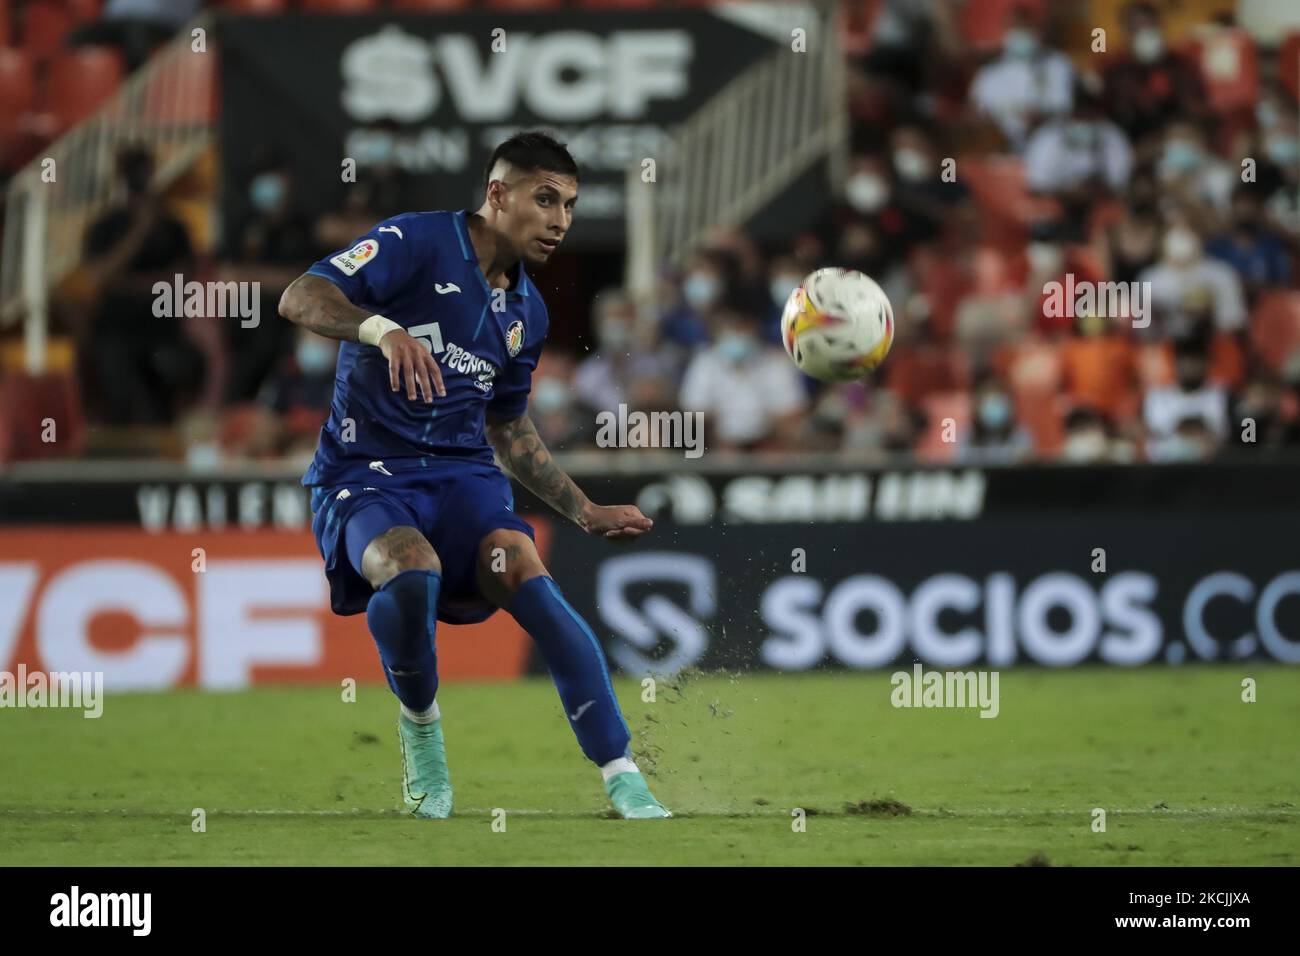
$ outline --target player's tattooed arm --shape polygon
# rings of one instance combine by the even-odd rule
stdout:
[[[357,342],[360,326],[372,313],[353,305],[332,282],[315,275],[303,274],[286,288],[279,303],[279,315],[322,336],[345,341]]]
[[[489,420],[486,429],[488,437],[503,465],[519,482],[560,513],[571,520],[585,531],[612,539],[633,538],[651,529],[653,523],[633,505],[603,506],[592,503],[576,484],[555,462],[527,414],[512,420]]]
[[[353,305],[334,283],[317,276],[304,273],[284,291],[279,304],[279,315],[324,337],[353,342],[360,342],[359,329],[373,313]],[[445,388],[437,361],[428,349],[399,327],[383,334],[377,345],[389,363],[390,386],[392,391],[398,392],[404,380],[408,400],[416,401],[418,392],[426,404],[431,403],[434,396],[445,397]]]

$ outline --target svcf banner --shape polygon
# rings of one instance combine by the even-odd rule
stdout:
[[[227,16],[220,21],[223,169],[226,183],[247,183],[253,144],[270,148],[294,164],[298,198],[308,215],[339,207],[343,192],[341,179],[347,159],[355,164],[355,182],[366,182],[380,168],[403,173],[414,195],[404,196],[411,209],[462,208],[481,200],[481,171],[496,144],[519,129],[544,126],[567,142],[583,170],[581,208],[568,242],[591,246],[622,240],[624,175],[660,153],[668,132],[747,66],[790,39],[790,29],[758,10],[582,11],[299,17]],[[229,229],[243,220],[249,206],[240,190],[228,189],[222,208]],[[410,209],[377,209],[384,216]]]

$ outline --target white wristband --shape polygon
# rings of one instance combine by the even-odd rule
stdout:
[[[384,335],[393,330],[401,330],[402,326],[387,318],[377,314],[369,317],[360,324],[358,331],[358,339],[361,343],[378,346],[380,341]]]

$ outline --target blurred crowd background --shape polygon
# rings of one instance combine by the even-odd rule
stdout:
[[[849,62],[852,153],[847,178],[820,221],[776,247],[760,247],[735,225],[722,224],[683,269],[663,269],[653,302],[636,302],[614,282],[586,301],[581,335],[550,347],[534,380],[531,412],[543,436],[557,451],[594,448],[597,412],[616,409],[704,411],[711,452],[840,453],[854,458],[972,463],[1194,461],[1225,455],[1276,455],[1300,449],[1300,303],[1296,283],[1300,235],[1299,30],[1265,43],[1237,23],[1237,3],[1189,0],[1178,4],[868,0],[841,4],[839,26]],[[255,155],[246,189],[253,214],[229,225],[212,277],[261,282],[261,326],[235,333],[203,320],[149,325],[153,283],[197,268],[183,199],[150,192],[150,154],[128,146],[117,155],[125,201],[96,220],[84,235],[82,277],[96,293],[59,300],[56,320],[73,334],[82,413],[91,428],[177,436],[173,443],[119,443],[133,454],[176,454],[196,463],[309,457],[329,405],[336,345],[280,321],[275,308],[282,289],[320,256],[345,247],[380,218],[408,210],[404,175],[381,164],[328,215],[309,219],[299,211],[291,167],[273,153]],[[32,108],[6,110],[5,169],[11,174],[59,124],[39,110],[39,86],[65,57],[107,48],[129,69],[198,9],[197,0],[0,0],[0,74],[23,58],[38,90]],[[824,265],[856,268],[880,281],[894,304],[898,332],[892,355],[870,380],[826,386],[800,375],[779,345],[779,317],[786,297],[805,274]],[[1152,291],[1148,326],[1137,329],[1130,315],[1052,317],[1043,288],[1069,274],[1075,281],[1143,283]],[[375,9],[384,4],[313,1],[301,6]],[[232,7],[288,8],[289,2],[245,2]],[[416,0],[392,7],[464,7]],[[1106,24],[1103,52],[1097,50],[1096,24]]]

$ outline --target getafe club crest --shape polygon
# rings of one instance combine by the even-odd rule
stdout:
[[[524,326],[522,321],[516,320],[509,327],[506,333],[506,342],[508,353],[511,358],[516,357],[523,347],[524,341]]]

